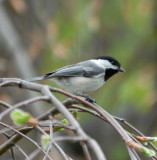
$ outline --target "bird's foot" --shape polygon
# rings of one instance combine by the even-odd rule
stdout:
[[[91,97],[87,95],[80,95],[85,98],[87,98],[85,100],[91,103],[96,103],[96,100]]]
[[[91,103],[97,103],[96,100],[90,97],[86,98],[85,100]]]

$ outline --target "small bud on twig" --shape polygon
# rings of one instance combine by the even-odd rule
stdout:
[[[156,142],[157,141],[157,137],[148,137],[136,136],[136,139],[142,142],[149,142],[147,141]]]
[[[139,144],[134,142],[135,141],[126,141],[126,144],[132,148],[133,148],[138,151],[143,153],[148,157],[152,157],[156,155],[156,152],[154,150],[150,149],[147,148],[142,146],[142,145]]]

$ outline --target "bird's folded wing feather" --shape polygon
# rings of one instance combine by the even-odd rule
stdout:
[[[93,65],[91,66],[90,64],[86,63],[86,65],[82,65],[81,63],[77,63],[79,64],[72,65],[65,67],[62,68],[53,72],[49,73],[45,75],[45,79],[49,78],[62,77],[92,77],[97,76],[104,73],[104,70],[98,67],[97,65],[93,66]]]

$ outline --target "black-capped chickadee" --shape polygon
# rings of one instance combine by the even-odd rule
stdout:
[[[85,61],[75,64],[69,65],[51,72],[39,77],[37,77],[31,78],[26,80],[29,81],[33,81],[49,79],[55,82],[59,85],[67,90],[67,91],[76,95],[82,96],[87,98],[91,101],[92,101],[96,102],[88,96],[83,95],[85,94],[85,93],[94,91],[101,87],[110,77],[119,72],[125,72],[125,70],[123,69],[118,61],[112,57],[106,56],[101,56],[96,58]]]

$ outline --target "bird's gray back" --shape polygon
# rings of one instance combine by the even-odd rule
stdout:
[[[45,75],[45,79],[53,78],[58,77],[94,77],[96,76],[104,73],[104,70],[98,66],[99,65],[93,63],[89,60],[87,61],[81,62],[76,64],[67,66],[59,69],[53,72],[49,73]]]

